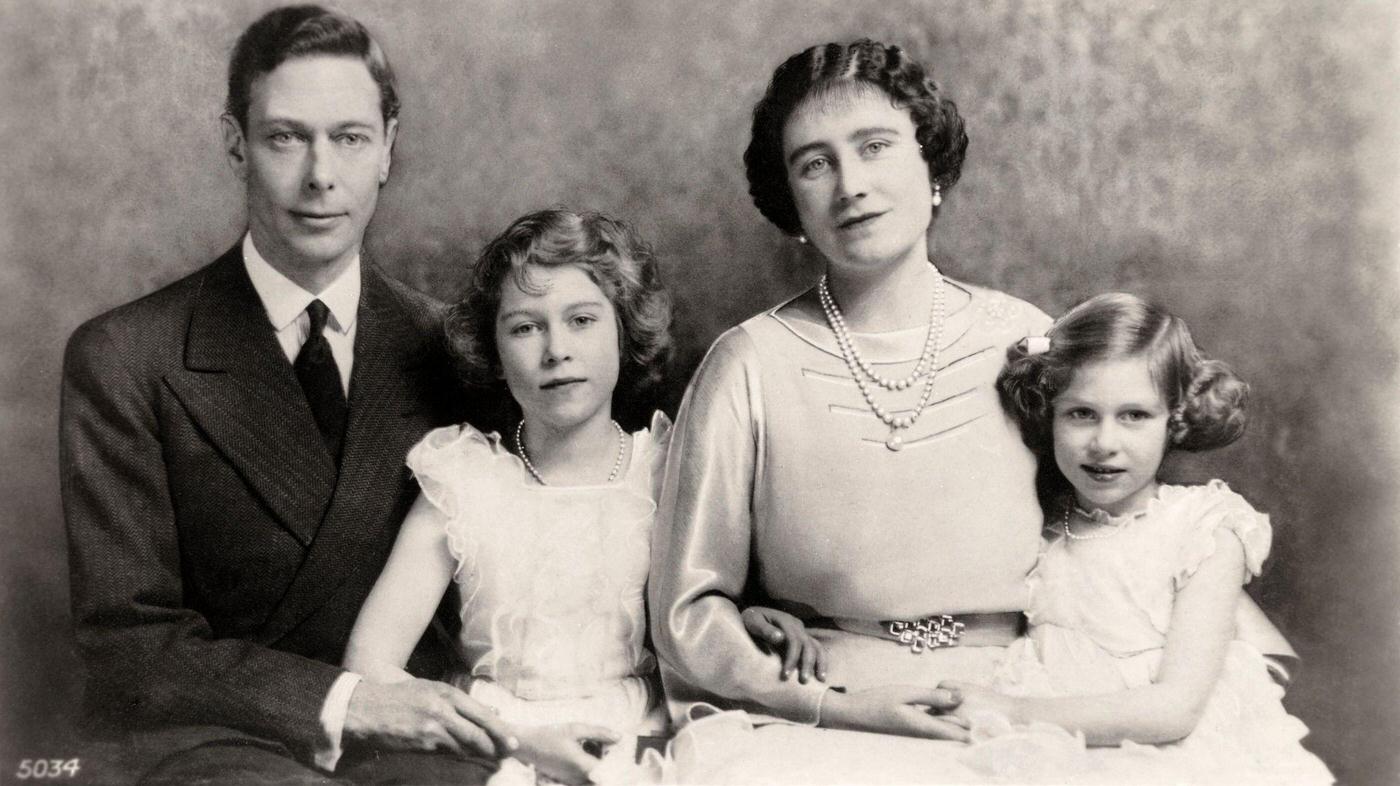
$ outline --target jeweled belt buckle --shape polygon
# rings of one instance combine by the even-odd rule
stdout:
[[[964,623],[956,620],[953,616],[944,614],[916,620],[887,620],[888,632],[902,644],[908,645],[913,653],[918,654],[927,649],[956,646],[965,627]]]

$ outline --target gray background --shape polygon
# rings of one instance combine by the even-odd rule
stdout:
[[[1206,349],[1230,362],[1255,386],[1255,417],[1249,436],[1228,450],[1173,462],[1173,477],[1198,480],[1219,475],[1273,516],[1277,537],[1266,575],[1252,589],[1306,662],[1286,703],[1314,729],[1308,742],[1346,782],[1394,782],[1400,714],[1396,467],[1398,135],[1397,9],[1392,2],[952,2],[524,2],[343,2],[380,37],[398,70],[405,104],[393,176],[370,231],[369,248],[392,273],[434,295],[452,297],[480,245],[522,211],[554,203],[605,210],[633,221],[656,244],[677,299],[680,352],[670,404],[706,345],[721,330],[811,280],[813,263],[765,223],[749,203],[740,163],[750,108],[779,60],[809,44],[866,34],[902,44],[927,61],[964,112],[972,141],[962,183],[947,196],[934,237],[935,257],[950,274],[1012,292],[1054,313],[1096,291],[1125,288],[1162,301],[1186,319]],[[0,183],[0,331],[0,503],[3,603],[0,781],[12,775],[18,757],[82,755],[60,733],[76,700],[79,668],[71,643],[56,463],[57,398],[62,344],[77,323],[193,270],[235,242],[242,226],[240,190],[221,156],[218,125],[226,57],[237,32],[272,4],[262,1],[0,3]]]

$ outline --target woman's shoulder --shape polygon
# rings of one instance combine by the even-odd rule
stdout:
[[[968,306],[978,318],[977,322],[985,327],[1004,329],[1018,338],[1030,335],[1043,335],[1054,321],[1044,311],[1027,301],[1005,292],[949,278],[948,283],[967,292],[970,301]]]

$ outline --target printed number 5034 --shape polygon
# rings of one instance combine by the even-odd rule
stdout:
[[[19,762],[16,777],[21,780],[46,778],[51,779],[76,777],[80,768],[80,761],[77,757],[69,759],[24,759]]]

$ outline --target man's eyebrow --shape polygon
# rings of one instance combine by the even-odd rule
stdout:
[[[293,118],[272,116],[263,119],[259,124],[260,126],[277,127],[283,127],[301,131],[308,131],[311,127],[304,123]],[[353,120],[346,120],[332,126],[333,130],[360,129],[374,130],[376,126],[375,122],[355,119]]]

